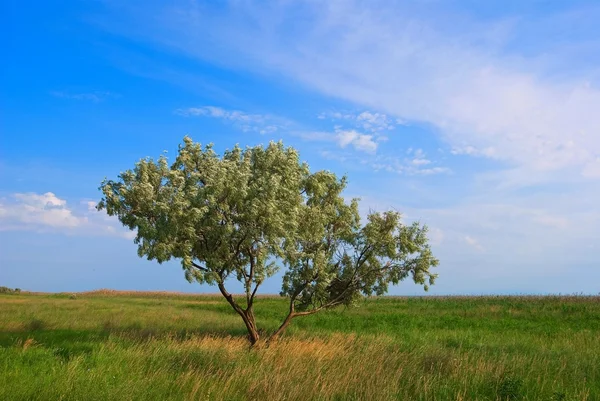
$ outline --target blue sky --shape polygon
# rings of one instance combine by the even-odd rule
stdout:
[[[298,148],[311,167],[349,175],[348,197],[361,197],[361,211],[395,209],[403,212],[407,222],[419,220],[429,225],[432,245],[441,262],[432,294],[599,293],[600,276],[600,27],[600,4],[596,1],[336,1],[124,2],[106,1],[3,2],[1,87],[0,152],[0,285],[42,291],[77,291],[101,288],[213,292],[210,287],[187,284],[177,261],[161,265],[138,258],[130,234],[114,220],[92,208],[100,197],[97,187],[104,177],[112,178],[144,156],[173,155],[185,134],[202,143],[214,143],[217,150],[278,140]],[[408,282],[392,289],[392,294],[422,294],[422,290]],[[265,284],[265,292],[279,292],[277,276]]]

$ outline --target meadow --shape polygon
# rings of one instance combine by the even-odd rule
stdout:
[[[97,291],[77,294],[0,294],[0,400],[433,400],[600,400],[600,298],[580,296],[558,297],[386,297],[369,299],[350,309],[339,309],[296,319],[281,340],[269,346],[248,347],[242,321],[219,296],[132,292]],[[261,327],[273,331],[286,313],[286,302],[278,297],[261,297],[256,302],[257,319]]]

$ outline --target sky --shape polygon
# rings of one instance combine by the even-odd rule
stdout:
[[[174,155],[185,134],[203,144],[214,143],[216,151],[279,140],[297,149],[313,170],[326,169],[348,177],[347,198],[361,197],[361,213],[391,209],[402,212],[405,222],[419,221],[427,225],[434,254],[440,259],[439,278],[428,294],[599,294],[600,290],[600,30],[600,1],[371,0],[293,1],[119,1],[107,0],[35,2],[8,0],[0,5],[2,45],[0,139],[0,285],[35,291],[82,291],[102,288],[216,293],[215,288],[186,282],[178,260],[160,264],[139,258],[132,236],[118,221],[93,208],[101,197],[98,187],[105,177],[114,178],[144,156]],[[393,295],[424,295],[423,289],[408,281],[390,289]],[[267,280],[262,293],[279,293],[280,275]]]

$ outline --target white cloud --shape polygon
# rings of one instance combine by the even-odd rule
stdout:
[[[422,165],[426,165],[431,163],[431,161],[427,159],[423,158],[416,158],[412,160],[411,163],[418,166]]]
[[[478,251],[484,251],[484,249],[479,242],[479,241],[472,237],[468,235],[464,237],[464,241],[470,246],[477,250]]]
[[[292,132],[291,135],[295,136],[307,141],[322,142],[333,142],[343,149],[350,146],[356,151],[373,154],[377,151],[379,142],[385,141],[386,138],[368,134],[363,134],[354,130],[345,130],[335,127],[334,132],[314,131],[309,131],[305,132],[301,131],[297,132]]]
[[[386,142],[389,138],[381,133],[396,128],[396,120],[388,117],[384,114],[370,111],[364,111],[359,113],[345,112],[321,112],[316,118],[323,120],[328,119],[336,123],[334,126],[335,135],[321,132],[312,132],[300,134],[301,137],[307,140],[316,140],[321,141],[334,140],[340,147],[344,148],[351,145],[355,150],[373,154],[377,151],[379,142]],[[362,133],[358,130],[365,132],[368,133]]]
[[[126,231],[120,230],[114,226],[112,225],[105,225],[103,228],[109,235],[121,237],[126,239],[133,240],[136,236],[136,232],[132,231]]]
[[[84,203],[87,207],[87,210],[91,212],[96,211],[97,202],[93,201],[84,201]]]
[[[51,191],[43,194],[27,193],[19,193],[12,195],[12,202],[8,201],[4,199],[0,200],[0,209],[2,212],[0,215],[0,229],[21,224],[26,226],[39,227],[66,228],[71,228],[83,225],[88,221],[85,217],[79,217],[74,215],[71,210],[67,208],[66,201],[57,197]]]
[[[394,120],[388,118],[385,114],[377,113],[372,113],[368,111],[364,111],[356,117],[357,121],[362,123],[362,127],[367,130],[379,131],[384,130],[390,130],[394,128]]]
[[[425,157],[425,152],[421,149],[414,150],[410,149],[407,152],[407,154],[413,154],[413,158],[410,163],[416,166],[421,166],[431,164],[431,161]]]
[[[446,167],[432,167],[434,168],[419,169],[413,170],[409,170],[411,174],[429,175],[442,174],[446,174],[451,173],[450,169]]]
[[[72,207],[68,205],[66,200],[60,198],[52,192],[47,192],[42,194],[32,193],[16,193],[0,199],[0,231],[20,231],[53,232],[82,235],[111,235],[131,239],[135,234],[123,228],[116,218],[110,217],[103,212],[99,212],[95,209],[96,201],[82,201],[78,203],[83,207]]]
[[[369,135],[361,134],[353,130],[345,131],[341,130],[336,133],[336,139],[339,146],[343,148],[351,144],[356,150],[363,151],[369,153],[374,153],[377,149],[377,143],[373,140],[373,136]]]

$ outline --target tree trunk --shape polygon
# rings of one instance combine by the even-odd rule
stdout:
[[[222,294],[235,311],[240,315],[244,322],[248,331],[248,339],[253,346],[259,341],[260,337],[258,330],[257,330],[255,318],[252,307],[245,310],[240,307],[235,300],[232,295],[227,291],[222,283],[218,283],[218,287]]]
[[[244,312],[242,316],[243,319],[248,331],[248,338],[251,344],[251,345],[255,345],[260,339],[260,335],[257,328],[254,314],[252,310],[253,309],[249,309]]]

